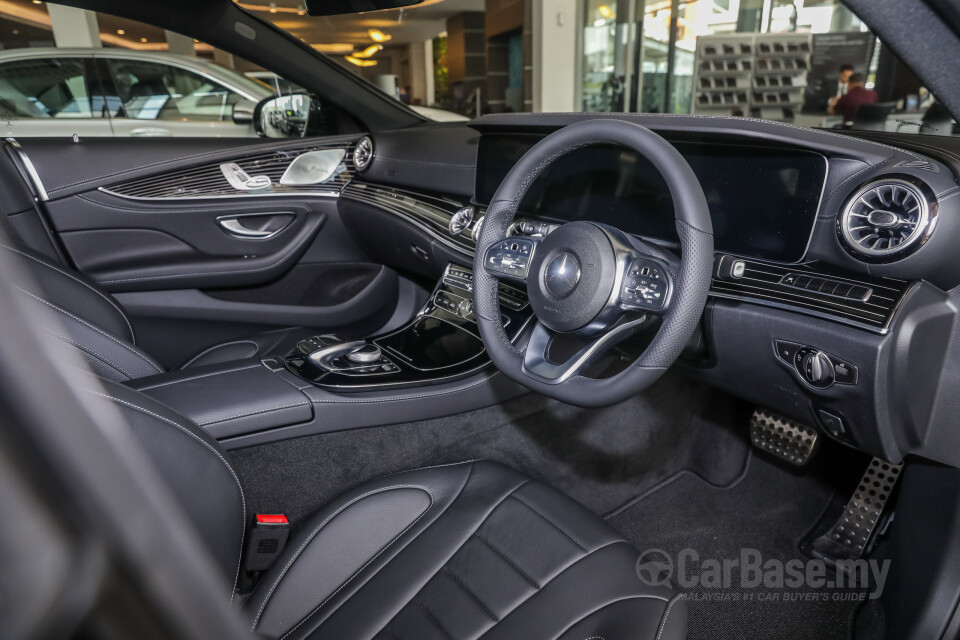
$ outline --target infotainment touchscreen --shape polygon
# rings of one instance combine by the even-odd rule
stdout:
[[[819,154],[805,150],[683,141],[673,143],[693,169],[706,195],[713,220],[716,250],[784,262],[796,262],[804,256],[816,218],[826,173],[826,159]],[[559,159],[532,184],[519,213],[559,221],[588,220],[609,224],[629,233],[671,241],[677,241],[672,203],[666,183],[651,163],[632,151],[617,146],[595,146],[578,149]],[[478,154],[476,200],[487,205],[510,168],[541,136],[520,134],[485,134],[481,139]]]

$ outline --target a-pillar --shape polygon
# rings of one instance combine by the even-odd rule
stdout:
[[[580,27],[579,12],[581,4],[578,0],[532,0],[532,42],[533,54],[532,65],[533,111],[538,112],[567,112],[578,111],[578,100],[577,71],[581,49],[578,36]]]

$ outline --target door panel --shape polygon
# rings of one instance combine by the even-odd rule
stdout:
[[[236,338],[270,328],[305,326],[322,331],[345,330],[355,335],[374,331],[389,319],[397,305],[399,284],[397,273],[372,261],[355,243],[341,221],[337,206],[339,190],[350,178],[351,137],[262,144],[206,139],[138,140],[118,139],[81,141],[23,140],[23,149],[47,195],[41,206],[53,231],[76,267],[117,295],[134,319],[141,345],[153,353],[162,353],[165,364],[173,364],[216,341]],[[309,186],[287,186],[279,181],[289,163],[301,153],[318,148],[343,148],[346,164],[330,182]],[[251,175],[270,177],[270,188],[246,193],[232,187],[219,167],[235,162]]]

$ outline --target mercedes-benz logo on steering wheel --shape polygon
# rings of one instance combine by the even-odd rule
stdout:
[[[548,264],[545,275],[545,284],[547,289],[556,296],[565,296],[571,293],[576,287],[579,281],[581,273],[579,263],[574,255],[564,251],[558,255]]]

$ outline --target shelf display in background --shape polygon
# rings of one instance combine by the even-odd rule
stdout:
[[[774,34],[738,34],[703,36],[698,39],[696,64],[695,95],[692,107],[692,113],[720,115],[738,115],[777,120],[790,120],[803,103],[811,57],[811,34],[778,33]]]

